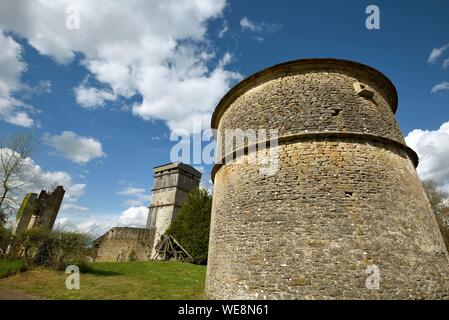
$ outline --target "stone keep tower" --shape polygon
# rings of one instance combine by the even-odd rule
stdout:
[[[368,66],[349,61],[330,59],[307,59],[280,64],[254,74],[237,85],[222,98],[212,117],[212,127],[218,130],[218,137],[227,129],[278,129],[279,143],[268,150],[277,154],[277,171],[270,175],[260,174],[257,163],[249,161],[264,151],[249,151],[248,144],[234,147],[247,150],[241,157],[224,164],[219,162],[213,167],[214,193],[206,287],[208,298],[231,299],[346,299],[449,298],[449,259],[435,218],[416,172],[418,161],[416,153],[406,145],[395,118],[398,101],[395,87],[382,73]]]
[[[192,167],[182,163],[170,163],[170,164],[159,166],[154,168],[154,177],[152,193],[152,202],[149,211],[147,223],[147,228],[154,232],[154,241],[153,239],[151,258],[155,253],[155,248],[161,237],[166,231],[175,217],[178,211],[187,198],[188,193],[195,187],[199,187],[199,183],[201,178],[201,173]]]

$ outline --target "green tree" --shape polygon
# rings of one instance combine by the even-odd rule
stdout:
[[[444,240],[447,247],[449,251],[449,194],[438,190],[436,182],[429,180],[423,182],[423,185],[428,197],[431,206],[435,214]]]
[[[195,263],[201,264],[205,264],[207,261],[209,237],[210,222],[212,202],[212,197],[207,190],[196,188],[189,193],[188,198],[182,207],[166,233],[174,237],[188,252],[193,258]]]

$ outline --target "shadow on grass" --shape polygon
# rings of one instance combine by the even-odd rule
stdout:
[[[89,274],[99,276],[116,276],[123,275],[123,273],[113,271],[99,270],[91,268],[88,270],[82,270],[81,273],[84,274]]]
[[[81,274],[89,274],[99,276],[116,276],[123,275],[123,273],[115,271],[105,270],[98,269],[91,265],[92,264],[80,263],[78,266],[80,270]]]

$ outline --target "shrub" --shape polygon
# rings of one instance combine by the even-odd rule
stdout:
[[[25,268],[25,263],[21,260],[16,259],[12,260],[7,259],[3,260],[0,260],[0,279],[17,273],[23,271]]]
[[[53,231],[42,241],[34,258],[34,264],[49,267],[56,269],[60,269],[72,264],[78,265],[86,262],[88,253],[89,253],[91,246],[91,237],[85,234],[75,232],[57,231]]]
[[[192,256],[194,263],[203,264],[207,263],[209,237],[210,221],[212,202],[212,197],[207,190],[196,188],[189,193],[188,198],[182,207],[167,231],[166,234],[173,236],[184,248]]]
[[[134,248],[132,248],[128,256],[128,260],[131,261],[137,261],[138,259],[136,251]]]
[[[33,229],[27,230],[17,235],[14,239],[12,245],[11,255],[14,257],[21,257],[25,260],[27,264],[33,264],[33,258],[39,250],[43,242],[48,239],[50,232],[42,230],[38,228]]]

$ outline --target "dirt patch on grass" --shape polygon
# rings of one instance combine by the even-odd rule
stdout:
[[[5,289],[0,288],[0,300],[39,300],[41,299],[37,297],[17,290]]]

